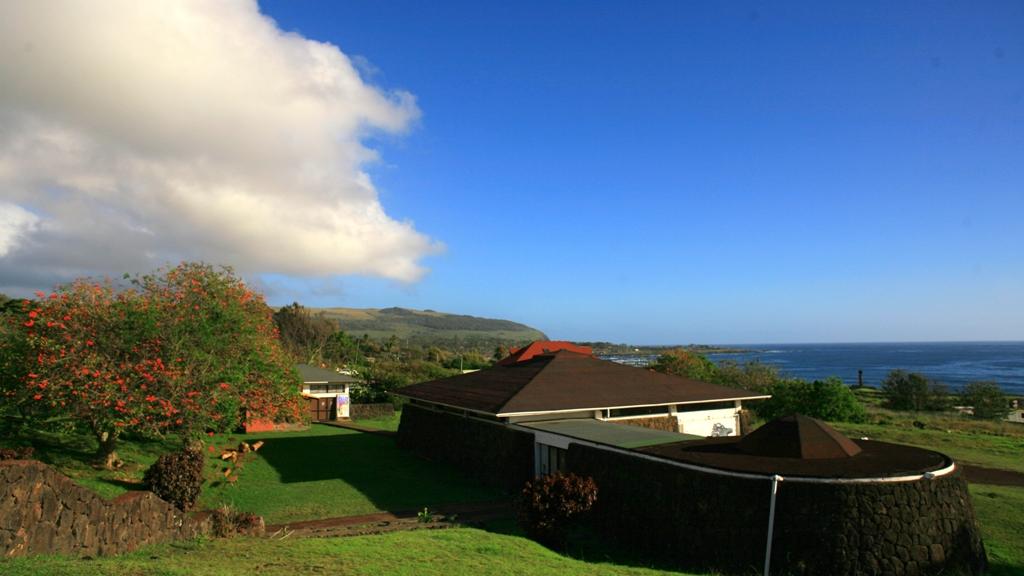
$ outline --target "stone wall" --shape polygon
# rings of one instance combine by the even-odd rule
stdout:
[[[534,461],[534,435],[530,433],[510,428],[502,423],[485,421],[450,413],[431,410],[408,404],[403,409],[397,437],[398,446],[431,460],[447,463],[488,484],[510,492],[518,492],[533,475]]]
[[[966,483],[958,472],[934,479],[900,483],[838,484],[779,483],[771,573],[803,575],[958,574],[981,574],[987,564]],[[763,566],[770,495],[770,481],[720,476],[684,469],[669,464],[571,443],[567,456],[568,470],[595,478],[600,494],[588,521],[611,541],[687,570],[738,573],[760,572]]]
[[[672,432],[678,432],[679,428],[678,421],[675,416],[665,416],[661,417],[636,418],[624,419],[619,419],[611,421],[616,424],[622,424]]]
[[[368,404],[350,404],[349,409],[349,417],[354,420],[363,419],[380,419],[393,417],[395,412],[393,403],[370,403]]]
[[[204,525],[148,491],[130,492],[112,501],[106,500],[44,464],[34,461],[0,461],[0,554],[7,557],[46,553],[59,553],[83,556],[92,556],[123,553],[144,545],[194,537],[205,529]]]

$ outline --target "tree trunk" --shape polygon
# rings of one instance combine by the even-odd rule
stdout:
[[[118,468],[122,465],[122,461],[117,456],[116,449],[118,432],[102,431],[96,433],[98,443],[97,458],[97,462],[106,469],[110,470]]]

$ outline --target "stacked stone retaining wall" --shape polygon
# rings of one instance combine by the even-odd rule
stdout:
[[[965,480],[956,472],[940,477],[909,482],[854,484],[814,484],[784,481],[779,484],[772,554],[772,573],[801,575],[982,574],[987,564]],[[759,573],[764,563],[771,481],[715,475],[598,448],[571,444],[566,458],[569,471],[593,477],[598,485],[598,498],[589,520],[599,532],[619,544],[687,570],[712,570],[738,574]]]
[[[44,464],[36,461],[0,461],[0,555],[8,557],[48,553],[59,553],[83,556],[117,554],[133,550],[144,545],[195,537],[207,529],[202,521],[192,518],[148,491],[131,492],[111,501],[106,500]]]

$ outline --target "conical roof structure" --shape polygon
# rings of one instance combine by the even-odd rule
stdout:
[[[794,415],[779,418],[768,423],[742,438],[736,447],[739,452],[754,456],[777,457],[807,459],[827,459],[848,458],[859,454],[863,449],[822,421],[802,415]]]

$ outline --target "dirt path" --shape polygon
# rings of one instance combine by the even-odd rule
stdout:
[[[491,502],[451,504],[428,508],[433,517],[431,522],[422,522],[418,516],[419,510],[388,512],[285,523],[267,526],[266,533],[269,537],[286,537],[290,536],[309,537],[350,536],[381,533],[399,530],[428,529],[446,528],[508,516],[512,514],[512,506],[510,501],[489,501]]]
[[[964,475],[968,482],[976,484],[986,484],[1006,486],[1024,487],[1024,473],[1009,470],[989,468],[965,464],[959,466],[962,468]]]

